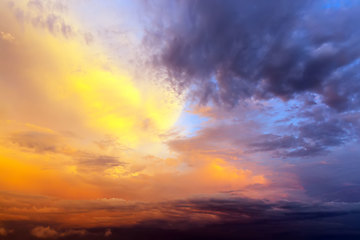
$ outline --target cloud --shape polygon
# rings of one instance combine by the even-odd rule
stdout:
[[[102,171],[113,167],[124,166],[126,162],[121,162],[117,156],[104,155],[104,154],[82,150],[80,147],[72,145],[71,141],[77,138],[76,137],[63,133],[59,133],[49,129],[41,129],[39,126],[28,126],[29,130],[19,131],[9,134],[8,138],[8,142],[12,143],[19,147],[21,151],[28,152],[33,152],[37,154],[60,154],[71,158],[76,161],[76,165],[82,170],[90,170]],[[114,143],[107,141],[106,144],[106,148],[114,147],[119,150],[119,154],[129,149],[120,148]],[[105,150],[105,146],[100,141],[95,143],[100,149]],[[113,143],[113,146],[109,145]]]
[[[111,229],[106,229],[105,233],[104,234],[105,237],[108,237],[112,235],[112,233]]]
[[[59,233],[55,230],[49,227],[50,226],[45,227],[41,226],[37,226],[39,227],[36,227],[31,230],[31,234],[36,237],[39,238],[54,238],[58,237]]]
[[[257,155],[269,159],[305,158],[310,159],[317,156],[327,156],[340,147],[359,140],[359,122],[354,120],[360,105],[358,64],[360,57],[360,49],[356,43],[360,40],[360,33],[354,23],[359,17],[360,5],[347,5],[340,8],[324,8],[323,3],[307,1],[280,1],[276,3],[270,3],[266,1],[222,1],[213,0],[205,2],[199,1],[182,1],[169,4],[165,1],[151,5],[150,19],[144,41],[150,49],[151,63],[167,75],[166,81],[181,92],[188,91],[190,100],[195,100],[204,111],[196,114],[210,118],[192,137],[168,140],[170,148],[179,152],[195,149],[202,151],[227,152],[223,149],[241,149],[242,155],[253,157]],[[251,120],[257,124],[250,125]]]
[[[352,209],[354,214],[359,211],[357,204],[340,204],[324,203],[312,204],[297,202],[280,201],[276,202],[269,202],[262,200],[257,200],[237,198],[233,199],[217,199],[197,199],[186,201],[174,202],[174,208],[184,209],[184,212],[200,212],[214,214],[218,215],[221,219],[221,221],[252,222],[256,222],[261,219],[280,219],[281,221],[292,220],[317,219],[341,215],[345,215],[349,213],[347,210]]]
[[[9,42],[14,42],[15,39],[13,35],[10,33],[5,32],[1,31],[0,34],[1,39]]]
[[[27,4],[20,2],[15,6],[15,2],[11,1],[10,8],[16,15],[18,20],[23,23],[31,23],[35,27],[48,30],[51,33],[55,35],[61,35],[67,38],[74,36],[78,30],[69,24],[66,20],[63,13],[67,7],[60,1],[48,1],[36,0],[32,0],[27,2]]]
[[[277,135],[269,134],[259,135],[254,142],[250,142],[248,146],[251,151],[259,152],[270,151],[274,151],[276,156],[289,157],[305,157],[314,156],[328,152],[331,148],[342,145],[358,137],[358,136],[352,134],[352,126],[347,121],[343,121],[336,119],[312,122],[309,118],[309,120],[297,126],[292,127],[293,135]]]
[[[62,143],[63,139],[58,134],[54,133],[34,131],[28,131],[24,132],[15,133],[9,137],[10,141],[24,148],[30,149],[38,153],[55,152],[66,152],[66,146]]]
[[[79,236],[83,236],[87,234],[87,231],[84,229],[69,229],[71,230],[66,230],[60,233],[59,236],[62,237],[72,236],[74,235]]]
[[[0,230],[0,235],[2,236],[6,236],[7,234],[7,230],[5,228],[1,227]]]
[[[2,7],[2,22],[11,23],[3,31],[16,37],[16,44],[0,41],[2,51],[0,87],[2,125],[0,151],[4,165],[0,170],[1,188],[13,193],[0,193],[0,210],[5,220],[34,222],[30,231],[35,237],[64,238],[80,238],[91,231],[72,227],[103,227],[97,236],[115,238],[122,233],[115,226],[169,230],[201,228],[211,236],[212,226],[220,232],[243,231],[248,227],[258,233],[277,231],[286,235],[287,228],[296,233],[305,224],[330,227],[332,219],[338,226],[357,218],[359,191],[357,151],[342,155],[336,155],[350,145],[358,146],[360,127],[359,108],[358,52],[357,8],[330,12],[309,1],[280,1],[276,3],[265,1],[172,1],[173,6],[155,17],[170,17],[156,28],[149,29],[144,40],[151,45],[152,65],[167,76],[172,87],[188,91],[199,103],[191,112],[206,119],[190,135],[184,136],[176,128],[168,130],[177,122],[181,105],[162,103],[174,100],[154,87],[140,87],[131,80],[136,77],[118,71],[111,61],[102,61],[109,55],[99,53],[91,31],[77,31],[74,23],[67,16],[67,6],[55,6],[56,1],[30,0],[23,6],[15,0],[11,12]],[[83,45],[93,41],[93,48]],[[23,127],[35,123],[41,126]],[[14,23],[13,14],[18,22]]]
[[[0,236],[6,237],[7,236],[11,233],[14,233],[14,230],[12,229],[10,230],[3,227],[0,227]]]
[[[290,172],[295,172],[298,177],[299,181],[307,195],[313,198],[319,199],[321,201],[353,202],[360,202],[360,182],[357,177],[356,170],[359,166],[357,159],[359,152],[357,147],[358,143],[353,143],[344,146],[333,154],[330,154],[325,157],[320,156],[308,162],[301,163],[287,170]]]
[[[180,103],[167,101],[169,93],[159,92],[160,88],[151,84],[147,84],[149,92],[140,89],[126,68],[108,59],[106,51],[99,45],[90,47],[83,44],[83,37],[61,37],[59,25],[62,21],[57,18],[51,18],[54,33],[51,33],[50,25],[42,25],[44,21],[54,14],[73,26],[77,26],[78,19],[65,9],[56,5],[56,2],[67,3],[67,1],[27,1],[0,2],[1,22],[6,23],[1,31],[10,33],[16,37],[16,44],[10,44],[0,39],[1,54],[0,58],[1,120],[1,143],[0,149],[4,166],[1,170],[1,189],[14,191],[75,198],[87,198],[91,192],[91,198],[100,198],[117,195],[132,197],[140,195],[144,198],[148,194],[131,188],[132,184],[146,186],[138,182],[147,181],[130,179],[133,175],[148,167],[152,170],[140,172],[146,176],[156,175],[155,164],[149,163],[143,156],[149,154],[162,154],[167,151],[158,136],[175,122],[181,109]],[[98,144],[106,135],[116,139],[116,144],[102,143]],[[41,24],[35,26],[32,21],[39,16]],[[127,151],[131,148],[136,148],[137,153]],[[76,13],[77,4],[70,7]],[[87,29],[83,26],[84,32],[90,32],[91,28]],[[124,184],[122,178],[128,178]],[[38,127],[25,127],[29,125]]]
[[[319,101],[318,95],[296,96],[293,100],[286,102],[278,99],[264,100],[246,100],[230,110],[219,106],[195,107],[194,113],[206,118],[199,129],[192,136],[184,137],[176,137],[167,141],[170,148],[178,152],[195,151],[201,152],[233,153],[237,152],[237,156],[249,157],[254,156],[258,153],[265,153],[260,157],[271,158],[309,158],[319,155],[325,156],[332,153],[341,147],[359,140],[359,130],[358,111],[342,112],[330,108]],[[198,112],[199,107],[207,110]]]
[[[159,239],[171,239],[181,233],[192,238],[196,237],[203,239],[239,239],[261,239],[265,236],[277,236],[277,239],[286,239],[290,236],[294,239],[330,238],[352,234],[358,237],[358,221],[360,213],[359,203],[314,202],[309,203],[294,201],[277,201],[257,200],[244,198],[201,197],[197,198],[147,204],[137,202],[137,207],[127,208],[129,215],[137,214],[142,217],[145,210],[150,214],[135,223],[124,222],[110,229],[101,227],[73,230],[55,230],[59,226],[49,227],[37,226],[29,232],[34,236],[40,238],[54,238],[81,239],[86,233],[87,239],[105,239],[109,238],[140,239],[150,238]],[[14,222],[9,223],[14,228],[27,229],[32,226],[33,222],[20,223]],[[103,206],[105,210],[109,206],[109,210],[118,214],[124,213],[125,208],[118,209],[114,201],[111,205]],[[16,237],[28,238],[25,233]],[[115,219],[128,216],[125,214]],[[169,234],[169,237],[164,237],[165,233]],[[297,236],[301,230],[301,237]],[[139,235],[133,236],[134,232]]]
[[[87,232],[87,231],[83,229],[71,229],[63,231],[57,231],[48,226],[47,227],[39,226],[32,229],[31,232],[32,235],[38,238],[54,238],[71,236],[75,235],[79,236],[83,236],[88,233]]]
[[[339,111],[344,111],[358,108],[360,100],[359,93],[359,77],[356,71],[360,54],[360,49],[357,44],[360,38],[360,34],[355,22],[359,21],[359,6],[337,10],[324,10],[319,2],[301,1],[280,1],[275,3],[266,1],[212,1],[182,1],[174,3],[176,12],[171,13],[158,10],[153,17],[153,24],[148,26],[148,32],[144,40],[153,50],[153,64],[167,73],[169,81],[178,89],[194,89],[200,102],[213,102],[230,106],[236,106],[240,99],[254,98],[265,99],[276,97],[287,99],[306,92],[318,93],[326,105]],[[165,4],[167,11],[172,7]]]
[[[98,171],[100,170],[104,170],[120,166],[124,167],[127,164],[124,162],[120,162],[119,157],[113,156],[99,155],[88,153],[79,153],[77,158],[76,156],[76,158],[78,161],[78,165],[80,168],[89,169],[93,169]]]

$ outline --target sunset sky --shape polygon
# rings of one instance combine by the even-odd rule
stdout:
[[[273,0],[0,0],[0,239],[248,239],[356,239],[360,237],[360,65],[360,0]]]

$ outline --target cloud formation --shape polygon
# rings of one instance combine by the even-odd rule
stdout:
[[[105,233],[104,234],[105,237],[108,237],[112,235],[112,233],[111,229],[106,229]]]
[[[350,239],[359,236],[359,219],[360,183],[359,179],[360,105],[358,65],[360,52],[358,45],[360,38],[358,27],[360,4],[327,4],[311,1],[221,0],[156,1],[106,1],[10,0],[0,2],[0,139],[0,234],[10,239],[150,239],[261,239],[265,238],[288,239]]]
[[[123,217],[130,216],[126,213],[138,214],[144,218],[135,224],[114,226],[111,230],[107,228],[67,229],[57,230],[56,224],[52,227],[37,226],[31,228],[35,223],[28,221],[19,226],[15,223],[6,223],[15,228],[31,229],[30,233],[37,238],[48,238],[81,239],[86,234],[87,239],[106,239],[111,238],[134,239],[145,239],[149,237],[159,239],[179,238],[196,239],[239,239],[261,239],[268,236],[274,236],[278,239],[302,239],[315,238],[319,239],[334,238],[350,239],[358,234],[358,221],[360,213],[359,203],[317,202],[313,203],[282,201],[272,202],[264,200],[258,200],[242,198],[210,198],[204,197],[195,199],[181,200],[150,204],[139,203],[122,207],[115,202],[103,205],[100,201],[96,205],[98,210],[102,209],[110,211],[114,211]],[[153,216],[154,211],[158,212],[157,217]],[[14,231],[15,239],[18,235]],[[146,211],[148,215],[143,215]],[[349,224],[341,224],[347,222]]]
[[[10,43],[14,41],[15,39],[10,33],[2,32],[1,30],[0,35],[1,39],[6,41],[10,42]]]
[[[53,229],[51,229],[48,225],[47,227],[39,226],[32,229],[31,234],[36,237],[39,238],[54,238],[58,236],[58,232]]]
[[[74,235],[83,236],[87,233],[86,230],[82,229],[79,230],[71,229],[63,231],[57,231],[48,226],[47,227],[41,226],[37,226],[31,230],[31,234],[34,236],[38,238],[42,238],[46,239],[53,238],[66,237]]]
[[[6,237],[8,234],[13,232],[13,230],[9,230],[3,227],[0,227],[0,236]]]
[[[195,87],[200,102],[212,101],[234,107],[241,99],[252,98],[265,99],[276,97],[288,99],[305,92],[318,93],[325,104],[334,109],[342,111],[358,108],[360,101],[357,69],[360,50],[357,43],[360,38],[359,31],[355,23],[359,21],[359,5],[338,9],[324,9],[321,2],[301,1],[279,1],[275,3],[266,1],[224,1],[213,0],[209,1],[181,1],[174,3],[178,10],[175,15],[163,12],[155,17],[154,25],[150,25],[145,41],[154,49],[153,64],[164,69],[173,85],[181,90]]]

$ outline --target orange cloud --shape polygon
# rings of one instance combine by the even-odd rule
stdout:
[[[62,8],[33,2],[29,4],[25,1],[14,2],[9,9],[8,4],[0,3],[0,74],[0,162],[0,200],[7,206],[6,211],[0,214],[0,220],[23,220],[54,221],[64,224],[92,226],[118,224],[135,224],[150,217],[165,217],[164,209],[149,208],[147,204],[202,195],[215,195],[225,191],[257,185],[266,186],[269,182],[266,172],[252,164],[239,161],[246,154],[225,141],[232,133],[232,129],[219,130],[215,129],[210,133],[188,139],[163,142],[164,133],[171,131],[179,116],[184,104],[181,98],[162,86],[158,86],[143,78],[143,74],[136,75],[122,64],[108,60],[103,48],[94,43],[90,46],[84,44],[83,33],[88,32],[71,17],[66,18]],[[33,228],[33,235],[40,238],[59,236],[66,233],[47,227]],[[194,219],[217,220],[214,215],[206,213],[192,213]],[[211,141],[214,136],[218,138],[222,148],[221,154]],[[199,114],[211,115],[211,109],[197,109]],[[21,195],[8,201],[8,192]],[[137,202],[147,203],[145,207]],[[15,15],[16,9],[22,14]],[[26,205],[21,199],[27,199]]]
[[[1,30],[0,35],[0,37],[1,39],[9,42],[13,42],[15,39],[13,35],[12,37],[12,34],[6,32],[2,32]]]

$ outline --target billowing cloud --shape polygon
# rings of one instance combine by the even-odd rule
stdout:
[[[145,39],[154,49],[153,63],[160,68],[164,68],[170,80],[176,87],[189,88],[194,85],[200,101],[212,101],[234,106],[242,99],[254,97],[260,99],[275,97],[286,99],[305,92],[311,92],[319,94],[327,105],[339,111],[356,108],[359,104],[358,91],[359,87],[356,69],[360,52],[357,43],[360,37],[356,24],[358,20],[359,5],[348,7],[326,10],[321,2],[299,1],[282,1],[275,3],[264,1],[215,1],[182,1],[174,3],[178,10],[175,15],[162,12],[154,17],[155,24],[149,26],[149,33]]]

